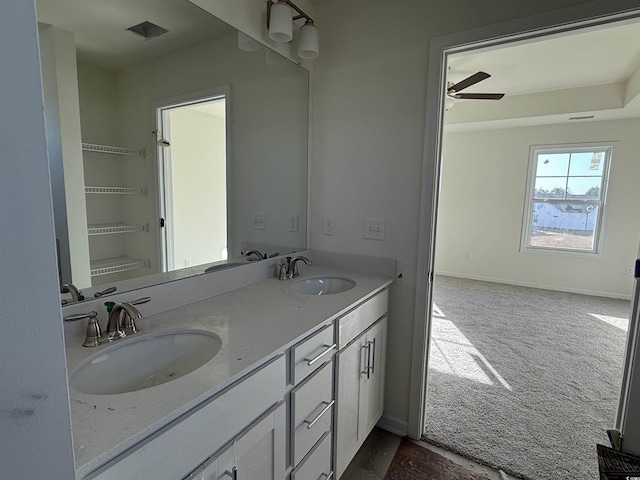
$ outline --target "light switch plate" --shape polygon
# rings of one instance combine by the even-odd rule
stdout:
[[[323,219],[323,234],[326,235],[335,235],[335,218],[332,216],[324,216]]]
[[[384,219],[365,218],[364,223],[364,238],[367,239],[380,240],[384,240],[385,232],[385,223]]]
[[[298,232],[298,214],[291,214],[288,220],[289,232]]]
[[[265,230],[266,228],[266,216],[264,212],[253,212],[252,215],[252,229]]]

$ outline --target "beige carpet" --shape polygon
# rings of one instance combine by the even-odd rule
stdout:
[[[606,429],[613,427],[620,387],[624,349],[630,304],[626,301],[437,276],[434,286],[434,311],[427,400],[426,439],[488,465],[534,480],[595,480],[599,477],[595,443],[608,444]]]

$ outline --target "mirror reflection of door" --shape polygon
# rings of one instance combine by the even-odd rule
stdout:
[[[156,108],[160,193],[161,236],[163,271],[169,271],[227,259],[227,220],[228,185],[227,114],[228,95],[220,94],[203,98],[164,105]]]

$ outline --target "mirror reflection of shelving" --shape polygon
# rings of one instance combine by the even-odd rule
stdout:
[[[132,235],[148,234],[150,230],[149,222],[130,221],[131,209],[126,200],[148,195],[147,186],[128,186],[123,162],[130,162],[145,156],[144,150],[138,151],[132,149],[114,146],[82,143],[84,165],[85,191],[87,206],[87,233],[89,238],[90,272],[93,283],[98,284],[130,278],[125,272],[150,267],[150,259],[136,258],[129,254],[127,236]]]

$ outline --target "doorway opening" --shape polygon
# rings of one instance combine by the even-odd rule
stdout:
[[[446,160],[447,140],[443,139],[444,119],[442,113],[437,117],[427,115],[427,136],[430,136],[429,130],[431,126],[436,131],[426,142],[426,156],[435,154],[435,158],[444,158],[443,164],[434,165],[434,179],[426,181],[425,188],[427,192],[433,187],[434,195],[431,200],[426,199],[426,208],[430,209],[430,213],[423,215],[423,232],[421,236],[421,244],[425,249],[423,260],[426,267],[422,275],[425,279],[424,291],[418,286],[418,298],[425,298],[429,299],[422,312],[416,307],[416,335],[421,334],[423,340],[417,340],[418,344],[426,339],[433,340],[435,334],[436,322],[447,315],[446,311],[430,311],[432,300],[437,304],[438,300],[432,290],[433,286],[438,284],[438,278],[436,274],[439,268],[437,256],[432,249],[431,253],[427,250],[433,247],[436,234],[435,226],[431,231],[424,225],[436,225],[435,219],[438,218],[438,230],[446,222],[452,220],[447,218],[439,211],[437,204],[443,200],[437,195],[444,190],[438,183],[443,180],[441,176],[446,175]],[[435,58],[430,61],[430,72],[436,63],[440,64],[437,69],[439,78],[438,87],[442,92],[430,92],[429,96],[431,104],[438,97],[438,103],[435,108],[441,110],[444,106],[444,92],[447,79],[447,71],[446,66],[453,60],[456,53],[468,53],[484,51],[509,44],[525,44],[529,42],[540,41],[542,37],[550,35],[559,36],[560,30],[564,34],[582,29],[592,29],[598,24],[607,24],[613,21],[609,18],[605,20],[604,17],[597,22],[592,21],[584,22],[574,20],[570,27],[556,28],[547,28],[543,25],[537,24],[537,32],[524,34],[508,32],[500,32],[504,35],[498,40],[478,40],[478,36],[482,38],[497,38],[501,36],[495,32],[491,35],[487,32],[477,33],[475,42],[469,38],[464,39],[462,35],[457,37],[446,38],[432,48],[431,55]],[[476,213],[471,219],[474,224],[466,226],[481,231],[498,231],[506,229],[504,219],[498,215],[491,215],[500,205],[493,202],[482,202],[483,197],[469,193],[460,199],[467,202],[468,210]],[[427,359],[432,360],[437,353],[437,347],[432,343],[430,348],[426,345],[419,345],[414,356],[414,367],[422,362],[423,369],[415,369],[414,375],[419,370],[425,377],[422,384],[423,390],[418,394],[415,390],[418,380],[414,378],[412,385],[416,397],[412,396],[412,403],[420,399],[420,404],[418,408],[421,412],[416,415],[416,410],[412,409],[413,419],[420,418],[419,428],[424,428],[425,423],[429,421],[425,408],[429,403],[426,385],[432,381],[426,371]],[[505,392],[509,392],[514,386],[514,382],[487,360],[486,355],[476,353],[470,356],[473,366],[477,371],[478,375],[490,380],[501,388]],[[496,142],[494,136],[488,143],[492,142],[494,156],[499,156],[502,151],[508,151],[507,147],[512,140],[506,129],[516,127],[524,129],[524,125],[517,125],[511,120],[506,120],[501,126],[499,117],[494,114],[493,126],[496,130],[502,128],[506,134]],[[532,259],[534,254],[519,252],[524,198],[524,192],[515,204],[511,201],[505,201],[502,206],[507,206],[516,211],[518,222],[515,232],[517,238],[514,255],[527,255]],[[469,249],[465,249],[458,240],[463,236],[454,237],[448,236],[446,245],[462,247],[460,259],[464,262],[472,262],[472,260],[483,260]],[[475,280],[510,280],[498,275],[483,275],[481,269],[479,273],[466,274],[470,277],[476,276]],[[620,412],[617,421],[615,413],[610,414],[602,428],[620,427]],[[556,138],[551,142],[538,140],[529,144],[524,154],[525,158],[525,166],[529,146],[552,143],[556,144],[577,142],[573,139],[564,143]],[[601,318],[612,317],[614,323],[621,321],[617,315],[607,316],[605,312],[594,312],[594,314],[602,314],[600,319],[595,317],[595,325],[599,322],[606,322]],[[618,368],[619,375],[623,378],[623,384],[626,384],[628,376],[628,365],[623,368]],[[522,282],[531,286],[545,287],[549,285],[544,282],[530,280]],[[526,167],[518,188],[526,189]],[[483,160],[473,155],[465,159],[482,165]],[[483,85],[479,91],[502,91],[501,89]],[[564,437],[566,433],[558,429],[558,437],[566,441],[571,441]],[[420,317],[421,313],[428,319],[425,325],[420,325]],[[627,259],[630,265],[636,253],[632,251]],[[513,189],[513,184],[505,181],[504,189]],[[626,21],[637,17],[638,11],[633,14],[628,14]],[[504,170],[494,170],[495,176],[501,177]],[[595,141],[613,140],[615,137],[605,138],[599,137]],[[554,258],[556,263],[566,262],[559,256]],[[469,179],[475,178],[473,172],[467,172]],[[580,271],[573,271],[575,278],[580,277]],[[464,76],[473,74],[476,70],[464,72]],[[624,338],[622,338],[622,345],[618,344],[620,349],[624,351]],[[575,287],[573,291],[587,290],[586,288]],[[482,132],[476,130],[477,136],[486,136]],[[609,353],[596,352],[597,354],[606,357]],[[532,431],[525,434],[535,436],[536,432]],[[619,355],[621,362],[625,361],[624,355]],[[623,403],[626,397],[624,391],[621,397]],[[410,432],[414,425],[410,417]],[[595,460],[595,446],[591,454]],[[509,425],[501,425],[501,428],[509,428]],[[418,358],[421,350],[424,357]],[[464,429],[463,425],[457,425],[457,428]],[[453,112],[460,106],[455,104]],[[629,278],[629,285],[631,286],[633,280]],[[629,339],[633,336],[630,330]],[[574,478],[570,475],[563,478]],[[527,29],[519,29],[521,33]],[[515,125],[505,125],[510,122]],[[457,45],[464,45],[464,47],[457,47]],[[632,239],[634,243],[638,239]],[[458,337],[458,343],[462,343]],[[547,25],[553,24],[549,21]],[[440,244],[435,240],[436,245]],[[500,331],[494,334],[499,335]],[[427,294],[422,297],[422,293]],[[433,204],[429,205],[430,200]],[[430,90],[432,85],[430,81]]]
[[[162,271],[171,271],[228,259],[229,229],[230,175],[228,147],[228,121],[229,97],[228,92],[209,93],[205,96],[188,99],[170,100],[156,107],[157,128],[155,133],[157,141],[160,202],[161,249]]]

